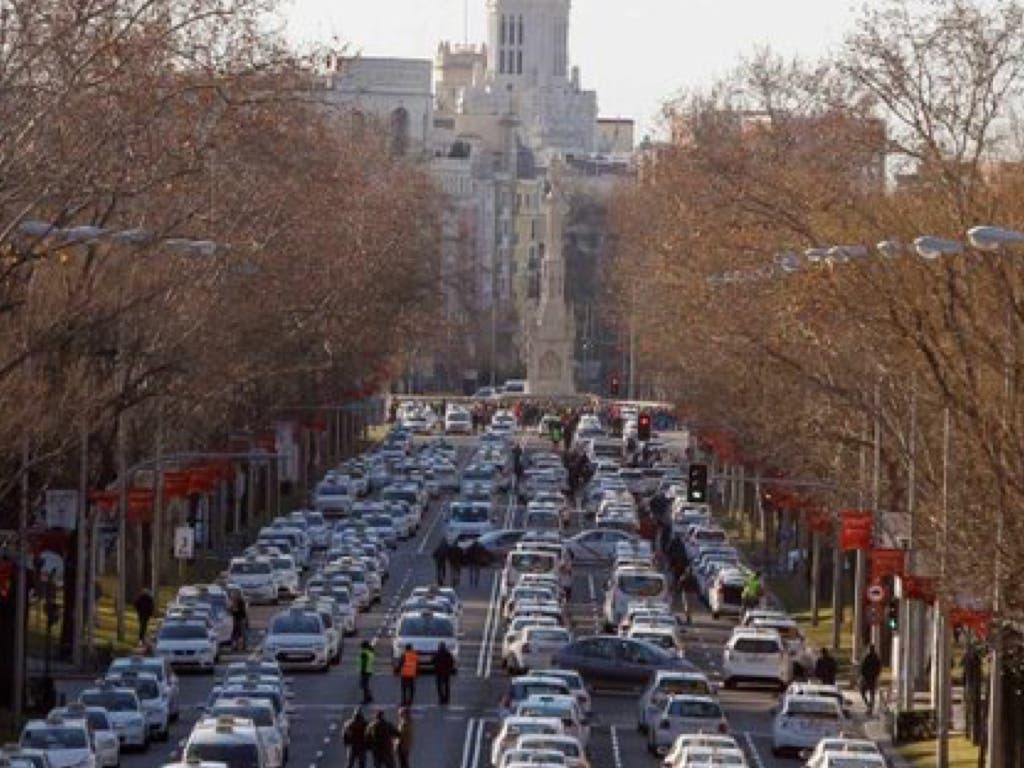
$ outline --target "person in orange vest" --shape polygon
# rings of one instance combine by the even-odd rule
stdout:
[[[415,694],[415,683],[418,672],[418,655],[411,644],[407,644],[399,662],[399,669],[401,688],[401,706],[412,706]]]

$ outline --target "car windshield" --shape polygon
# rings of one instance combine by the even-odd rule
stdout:
[[[160,697],[160,687],[156,680],[152,679],[138,679],[124,679],[117,681],[117,684],[127,688],[133,688],[140,699],[156,699]]]
[[[21,747],[45,750],[78,749],[88,748],[88,741],[85,729],[81,727],[61,726],[50,726],[43,728],[32,728],[25,731],[21,740]]]
[[[545,628],[541,629],[532,629],[528,631],[527,637],[530,642],[553,643],[566,643],[570,642],[569,633],[565,630],[550,628],[552,629]]]
[[[103,707],[111,712],[138,712],[138,702],[136,696],[127,691],[84,691],[80,697],[80,702],[87,706]]]
[[[219,741],[215,742],[192,743],[188,746],[185,756],[186,761],[217,762],[225,763],[228,768],[261,768],[259,749],[256,744],[252,744]]]
[[[786,714],[794,717],[833,720],[838,719],[838,711],[832,702],[794,697],[787,702],[786,709]]]
[[[733,650],[737,652],[755,654],[775,654],[779,652],[779,646],[776,640],[769,638],[741,638],[736,641],[734,645]]]
[[[252,720],[255,725],[259,727],[271,727],[275,725],[271,709],[265,706],[261,707],[257,707],[236,705],[215,705],[209,713],[214,717],[229,716]]]
[[[663,576],[656,574],[621,574],[618,580],[619,590],[630,596],[647,597],[653,597],[659,595],[663,591],[665,582]]]
[[[669,703],[668,712],[670,715],[687,718],[719,718],[723,715],[718,704],[710,701],[681,699],[674,699]]]
[[[512,567],[518,571],[530,573],[540,573],[553,570],[555,565],[555,558],[551,555],[540,553],[512,553],[510,560]]]
[[[581,757],[581,750],[579,745],[573,741],[531,739],[528,742],[530,749],[538,749],[557,750],[560,754],[570,757]]]
[[[665,633],[641,632],[634,632],[629,636],[652,643],[666,649],[675,649],[675,642],[671,635]]]
[[[158,639],[205,639],[208,637],[206,627],[196,624],[169,623],[162,626],[158,634]]]
[[[453,626],[450,620],[436,616],[424,617],[405,617],[401,622],[399,634],[405,637],[450,637],[454,636]]]
[[[271,566],[269,562],[257,561],[240,562],[232,563],[230,567],[230,573],[238,575],[265,575],[271,573]]]
[[[274,618],[270,630],[271,634],[321,634],[321,623],[318,616],[307,614],[293,614]]]
[[[670,679],[661,681],[658,686],[657,691],[663,695],[696,694],[707,694],[711,692],[708,682],[705,680],[697,678],[687,679]]]
[[[276,557],[272,559],[273,568],[280,571],[287,570],[294,570],[294,563],[290,558]]]
[[[450,519],[454,522],[476,523],[489,521],[489,510],[484,508],[475,506],[453,505],[450,511]]]
[[[348,496],[348,488],[346,485],[334,484],[326,484],[320,486],[317,491],[320,496]]]

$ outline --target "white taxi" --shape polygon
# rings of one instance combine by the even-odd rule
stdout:
[[[521,674],[529,670],[549,666],[555,654],[572,642],[572,635],[567,629],[556,626],[534,626],[528,625],[511,642],[505,664],[512,674]]]
[[[85,720],[90,733],[97,764],[100,768],[117,768],[120,762],[120,740],[115,727],[107,711],[101,707],[88,707],[76,703],[51,710],[46,719],[59,718],[66,720]]]
[[[663,705],[661,711],[650,721],[648,729],[648,750],[654,754],[665,755],[680,734],[697,733],[728,733],[728,725],[724,711],[716,697],[683,694],[669,696]]]
[[[217,634],[204,622],[189,620],[177,620],[167,619],[161,626],[157,633],[154,648],[155,656],[165,659],[176,668],[198,669],[212,674],[219,656],[219,644]]]
[[[106,680],[101,680],[94,685],[83,690],[79,695],[79,703],[89,707],[101,707],[106,709],[123,746],[130,746],[143,749],[149,746],[149,726],[138,696],[133,688],[118,685]]]
[[[781,705],[776,708],[772,729],[772,754],[777,756],[815,747],[821,739],[838,737],[849,723],[839,704],[833,697],[798,695],[785,697]]]
[[[456,671],[458,666],[459,646],[457,635],[457,624],[454,617],[443,613],[424,611],[403,613],[396,622],[392,646],[392,658],[397,662],[401,657],[407,645],[411,645],[418,655],[419,669],[429,668],[433,666],[433,659],[442,642],[453,657]]]
[[[20,747],[24,749],[35,749],[44,752],[52,768],[96,768],[96,762],[86,721],[82,719],[65,719],[59,716],[53,716],[43,720],[30,720],[23,728],[19,742]]]
[[[267,750],[257,729],[251,720],[226,716],[217,718],[204,718],[196,723],[184,747],[183,762],[190,764],[198,762],[209,763],[222,763],[228,768],[269,768],[267,757]]]
[[[269,768],[281,768],[287,760],[287,745],[284,734],[279,727],[273,705],[267,700],[244,698],[220,698],[208,710],[207,715],[218,719],[227,717],[251,720],[261,738],[266,749],[267,759]]]
[[[133,670],[106,675],[107,679],[116,686],[131,688],[135,690],[152,736],[161,741],[165,741],[169,738],[170,706],[166,691],[152,672],[138,672]]]
[[[227,574],[227,582],[238,587],[246,599],[251,602],[276,603],[278,599],[278,584],[274,577],[273,567],[269,558],[264,556],[231,558]]]
[[[331,660],[330,640],[319,613],[295,608],[276,614],[270,621],[262,646],[262,656],[265,661],[277,661],[284,669],[310,669],[328,672]]]

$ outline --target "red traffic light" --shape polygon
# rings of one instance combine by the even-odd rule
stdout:
[[[645,413],[640,415],[639,420],[639,425],[649,425],[651,420],[650,416]]]

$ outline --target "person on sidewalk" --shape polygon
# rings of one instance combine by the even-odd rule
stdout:
[[[434,672],[439,705],[448,705],[450,698],[450,679],[454,671],[455,663],[454,658],[446,646],[444,642],[440,642],[434,657]]]
[[[413,745],[413,726],[411,713],[408,707],[401,707],[398,712],[396,748],[398,759],[398,768],[410,768],[410,756]]]
[[[750,610],[758,607],[763,595],[763,588],[761,584],[761,575],[760,571],[756,571],[750,575],[745,584],[741,596],[741,600],[745,610]]]
[[[867,652],[860,663],[859,674],[859,685],[862,698],[869,715],[873,714],[876,698],[877,685],[881,670],[881,661],[873,644],[870,644]]]
[[[373,700],[370,683],[375,670],[375,654],[372,645],[367,639],[361,642],[360,652],[357,659],[357,667],[360,678],[360,684],[362,692],[364,705],[370,704]]]
[[[397,728],[385,718],[383,710],[379,710],[374,719],[368,726],[366,734],[368,747],[374,759],[374,768],[395,768],[394,755],[394,746],[399,734]]]
[[[452,586],[456,588],[460,586],[461,576],[461,572],[464,558],[463,551],[460,547],[456,546],[447,546],[448,562],[451,567],[452,581]]]
[[[815,663],[814,674],[817,679],[823,684],[828,685],[834,685],[836,680],[837,672],[837,664],[835,659],[829,653],[827,648],[822,648],[819,657]]]
[[[415,693],[415,685],[418,672],[418,654],[411,644],[406,644],[404,652],[398,661],[398,672],[400,676],[401,691],[400,696],[401,706],[405,707],[413,704]]]
[[[155,612],[155,602],[152,594],[148,588],[144,588],[135,600],[134,607],[137,615],[139,634],[138,636],[140,644],[144,644],[146,639],[148,624]]]
[[[366,759],[367,745],[366,736],[367,722],[360,709],[357,709],[352,717],[344,723],[342,733],[343,744],[348,748],[348,757],[346,768],[366,768]]]
[[[433,551],[432,556],[435,564],[436,574],[436,581],[439,586],[444,586],[446,577],[446,567],[449,557],[447,540],[442,537],[441,541]]]
[[[247,613],[244,599],[240,593],[235,592],[232,597],[231,607],[232,623],[232,648],[237,651],[245,651],[246,647],[246,635]]]

